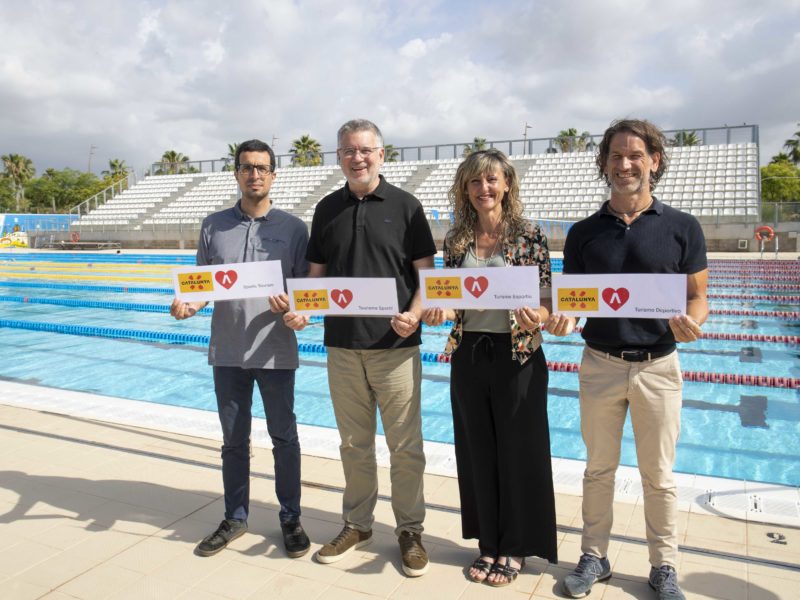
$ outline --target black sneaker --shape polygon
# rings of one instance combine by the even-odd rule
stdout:
[[[244,534],[248,529],[246,521],[227,519],[222,521],[216,530],[201,541],[195,549],[195,554],[205,557],[215,555],[228,545],[232,541]]]
[[[664,565],[659,568],[651,567],[651,569],[648,581],[650,587],[656,591],[658,600],[685,600],[685,597],[678,585],[677,578],[677,574],[674,568],[668,565]]]
[[[284,544],[287,554],[290,558],[297,558],[303,556],[309,551],[310,545],[310,541],[299,520],[283,523],[281,523]]]
[[[566,595],[573,598],[581,598],[589,594],[592,587],[596,582],[605,580],[611,577],[611,571],[610,564],[607,558],[599,558],[589,554],[584,553],[581,557],[575,571],[566,575],[563,581],[563,590]]]

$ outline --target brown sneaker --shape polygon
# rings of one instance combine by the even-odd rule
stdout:
[[[321,547],[315,555],[318,562],[325,564],[337,562],[356,549],[371,543],[372,531],[362,532],[346,524],[341,532],[330,542]]]
[[[410,577],[417,577],[426,573],[429,565],[427,553],[422,545],[420,534],[407,531],[403,531],[398,539],[401,551],[404,573]]]

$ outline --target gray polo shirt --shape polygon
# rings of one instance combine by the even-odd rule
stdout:
[[[214,213],[204,219],[198,244],[197,261],[198,266],[232,263],[280,260],[284,278],[302,278],[308,274],[308,264],[305,258],[308,235],[307,226],[298,218],[280,209],[272,208],[265,216],[255,219],[243,213],[238,202],[234,207]],[[294,369],[298,368],[298,354],[295,333],[284,325],[281,315],[270,312],[267,297],[215,302],[211,325],[208,359],[210,365],[247,368]]]

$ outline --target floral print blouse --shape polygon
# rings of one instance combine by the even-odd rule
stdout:
[[[506,266],[539,266],[540,288],[551,288],[551,269],[547,239],[540,226],[526,221],[524,228],[518,232],[512,241],[507,239],[503,244],[503,255]],[[509,311],[509,315],[512,343],[512,359],[523,365],[542,344],[542,336],[540,329],[529,331],[522,328],[517,322],[513,311]],[[457,310],[454,324],[447,341],[444,354],[451,355],[461,343],[463,335],[463,310]],[[463,263],[464,255],[454,255],[449,252],[446,238],[443,250],[445,268],[459,268]]]

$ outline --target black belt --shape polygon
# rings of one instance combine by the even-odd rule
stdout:
[[[657,359],[669,355],[676,350],[673,348],[668,350],[656,352],[640,349],[627,350],[623,349],[603,349],[591,346],[595,350],[614,357],[619,358],[628,362],[642,362]]]

